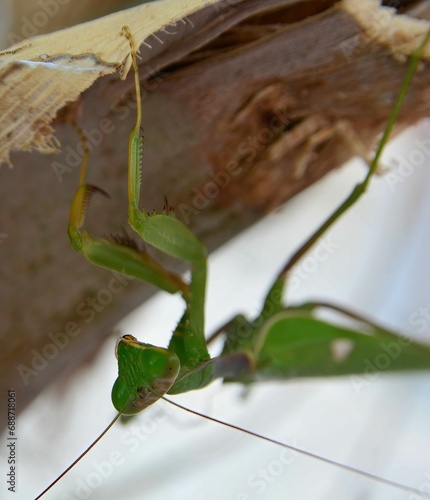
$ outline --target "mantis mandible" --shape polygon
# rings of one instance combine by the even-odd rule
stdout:
[[[97,192],[104,192],[99,188],[85,183],[86,158],[83,162],[79,185],[71,206],[68,232],[72,248],[81,253],[92,263],[146,281],[171,294],[180,293],[186,307],[166,349],[140,342],[131,335],[125,335],[118,340],[116,348],[119,374],[112,390],[112,401],[118,413],[111,425],[122,415],[135,415],[168,394],[177,394],[205,387],[217,378],[248,384],[261,380],[284,380],[291,377],[334,376],[361,373],[363,358],[381,355],[381,341],[402,343],[402,355],[391,363],[390,371],[430,369],[430,348],[405,339],[342,308],[326,303],[305,303],[291,308],[284,305],[284,290],[291,270],[298,261],[339,217],[364,194],[377,165],[430,33],[412,60],[399,97],[364,181],[355,187],[350,196],[314,233],[287,262],[270,287],[259,314],[251,321],[241,316],[235,317],[206,341],[204,315],[206,280],[206,250],[190,230],[166,209],[164,213],[149,213],[139,209],[142,141],[141,130],[141,99],[135,46],[129,30],[124,26],[121,32],[129,41],[137,94],[137,120],[130,134],[128,172],[129,224],[143,241],[169,255],[185,261],[191,265],[191,277],[188,283],[180,276],[166,270],[130,240],[119,239],[111,241],[93,237],[81,230],[91,196]],[[315,314],[320,309],[334,310],[365,325],[362,329],[344,328],[317,318]],[[323,458],[327,462],[406,491],[417,493],[414,489]],[[221,334],[225,335],[224,348],[219,356],[211,358],[207,347],[208,343]],[[350,351],[342,360],[333,356],[333,348],[339,341],[348,343]],[[37,498],[42,495],[60,479],[62,475]],[[288,446],[298,452],[304,451]]]

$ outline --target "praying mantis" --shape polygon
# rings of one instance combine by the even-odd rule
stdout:
[[[94,238],[82,230],[88,205],[92,195],[103,191],[99,188],[85,183],[86,159],[83,163],[79,186],[71,206],[68,232],[73,250],[81,252],[91,263],[147,281],[170,294],[180,294],[185,305],[185,310],[174,331],[167,349],[140,342],[129,334],[122,336],[116,346],[119,373],[112,390],[112,401],[119,414],[131,416],[142,411],[168,394],[174,395],[206,387],[217,378],[250,386],[258,380],[284,380],[295,377],[309,377],[351,375],[363,372],[363,359],[389,360],[388,371],[427,370],[430,366],[430,348],[359,317],[352,312],[331,304],[311,302],[285,307],[284,302],[284,289],[293,268],[323,234],[365,191],[375,171],[400,105],[420,58],[420,50],[412,59],[404,85],[382,139],[364,181],[359,184],[345,201],[286,263],[271,285],[259,313],[251,321],[239,315],[223,326],[207,341],[205,335],[206,252],[201,243],[169,210],[167,205],[164,213],[148,213],[139,209],[142,139],[140,130],[141,118],[141,106],[136,54],[132,37],[127,28],[123,26],[122,33],[130,43],[138,106],[136,124],[131,133],[129,145],[129,224],[143,241],[172,256],[188,262],[192,268],[190,282],[162,267],[129,238],[109,240]],[[344,327],[321,319],[315,313],[323,309],[338,312],[361,325]],[[208,350],[208,342],[217,338],[222,334],[226,336],[220,356],[211,357]],[[404,488],[412,494],[413,489]],[[427,43],[428,35],[421,48]]]

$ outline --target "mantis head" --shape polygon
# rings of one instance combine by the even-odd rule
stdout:
[[[169,390],[175,381],[180,369],[180,361],[175,353],[166,349],[139,342],[136,338],[130,335],[125,335],[118,340],[116,346],[116,355],[119,367],[119,373],[112,390],[112,401],[116,409],[124,415],[132,415],[138,413],[155,402]]]

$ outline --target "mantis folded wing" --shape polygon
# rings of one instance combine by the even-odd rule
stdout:
[[[294,377],[317,377],[361,374],[366,368],[366,359],[379,359],[386,371],[426,370],[430,368],[430,347],[412,341],[407,337],[393,333],[340,307],[321,303],[308,303],[286,308],[283,297],[290,271],[297,262],[328,228],[364,193],[377,167],[379,159],[430,34],[427,35],[420,49],[412,59],[406,78],[379,146],[364,181],[354,188],[350,196],[313,234],[290,259],[274,281],[267,295],[260,313],[252,321],[237,315],[206,342],[204,315],[206,284],[206,250],[188,228],[166,209],[166,214],[149,213],[139,209],[142,140],[140,128],[141,118],[141,100],[135,46],[127,27],[123,27],[122,34],[129,40],[136,87],[138,110],[136,124],[130,135],[128,173],[129,191],[129,224],[142,240],[167,254],[187,262],[191,267],[191,282],[164,269],[151,257],[130,241],[94,238],[81,229],[90,197],[100,189],[85,183],[86,157],[83,162],[80,183],[71,206],[69,225],[69,235],[72,247],[95,264],[127,274],[148,282],[169,293],[181,293],[186,308],[173,333],[167,349],[140,342],[128,334],[118,340],[116,350],[119,367],[119,374],[112,391],[112,400],[119,414],[130,415],[140,412],[166,394],[177,394],[205,387],[216,378],[248,384],[262,380],[282,380]],[[339,311],[360,326],[344,327],[320,319],[316,313],[323,308]],[[220,334],[225,334],[225,344],[219,357],[210,358],[206,344]]]
[[[170,293],[180,292],[185,302],[185,310],[172,336],[167,350],[139,342],[128,334],[119,340],[116,351],[119,363],[119,377],[114,386],[112,397],[117,410],[126,414],[142,410],[166,393],[175,394],[204,387],[217,377],[248,383],[261,378],[288,378],[294,376],[320,376],[353,374],[363,372],[363,358],[387,355],[384,340],[406,344],[404,339],[372,325],[370,333],[338,327],[313,317],[313,307],[305,306],[290,309],[283,306],[283,291],[291,268],[322,234],[364,193],[373,174],[420,58],[420,52],[414,56],[399,97],[364,181],[356,186],[345,201],[291,258],[272,285],[259,316],[249,323],[244,318],[236,318],[226,326],[227,337],[223,352],[219,358],[210,359],[204,334],[204,312],[206,281],[206,253],[203,246],[183,223],[170,213],[149,213],[139,209],[142,141],[141,132],[141,101],[136,54],[133,39],[125,25],[121,31],[130,44],[138,107],[136,124],[131,133],[129,145],[129,224],[143,241],[172,256],[191,263],[191,279],[188,285],[181,278],[165,270],[147,254],[122,242],[94,239],[80,229],[85,219],[85,212],[91,195],[99,189],[84,183],[86,160],[83,164],[80,184],[72,204],[69,226],[69,235],[72,247],[94,263],[147,281]],[[389,364],[389,371],[430,368],[430,352],[429,347],[410,342],[402,347],[402,356]],[[336,353],[341,342],[349,344],[348,352],[341,356]],[[238,339],[237,332],[245,327],[248,333]],[[427,42],[427,36],[421,51]]]

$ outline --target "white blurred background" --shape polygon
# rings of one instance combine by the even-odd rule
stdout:
[[[127,426],[117,424],[94,450],[46,495],[46,499],[123,499],[176,500],[327,499],[391,499],[418,500],[418,496],[389,488],[184,413],[162,402],[131,420]],[[430,492],[430,464],[427,457],[430,446],[430,372],[396,376],[383,374],[365,380],[359,390],[349,378],[327,380],[299,380],[255,386],[246,395],[240,386],[215,383],[203,390],[176,397],[178,402],[222,419],[341,462]],[[397,330],[405,331],[429,343],[430,299],[429,264],[430,174],[430,122],[424,122],[411,129],[387,152],[384,163],[393,167],[390,174],[374,180],[366,197],[335,226],[328,237],[334,251],[326,261],[318,261],[312,251],[299,265],[296,284],[287,296],[291,302],[312,299],[331,300],[354,309]],[[279,210],[211,256],[207,309],[208,333],[238,312],[255,314],[272,279],[290,255],[365,175],[365,165],[353,161],[302,193]],[[118,369],[114,355],[115,337],[109,340],[98,358],[71,381],[57,383],[39,397],[18,420],[18,493],[7,493],[6,476],[2,476],[1,498],[33,499],[81,453],[114,416],[109,394]],[[182,309],[179,299],[159,295],[118,326],[118,335],[129,333],[146,342],[165,346]],[[3,33],[11,27],[12,2],[1,2],[0,29]]]
[[[117,424],[97,447],[45,497],[49,499],[202,499],[246,500],[251,499],[395,499],[416,500],[417,496],[384,486],[184,413],[162,402],[131,420],[127,426]],[[430,447],[430,373],[391,375],[381,374],[364,380],[359,389],[349,378],[326,380],[299,380],[255,386],[246,395],[239,386],[216,383],[203,390],[176,397],[179,402],[222,419],[341,462],[428,491],[430,487],[430,467],[427,454]],[[430,306],[429,258],[430,164],[424,141],[430,142],[430,122],[425,121],[401,136],[385,155],[384,165],[391,165],[390,174],[374,179],[365,198],[334,227],[329,236],[334,253],[321,263],[310,253],[298,267],[299,282],[287,296],[291,302],[320,298],[348,306],[399,331],[406,331],[428,343],[430,327],[423,308]],[[349,193],[353,185],[365,175],[365,167],[359,160],[349,163],[293,199],[288,204],[211,256],[207,312],[209,332],[238,312],[255,313],[269,284],[288,256]],[[14,499],[34,498],[83,451],[114,415],[109,393],[117,372],[114,354],[115,337],[108,341],[101,355],[72,381],[51,386],[18,420],[19,445],[18,492]],[[118,334],[130,333],[145,342],[166,345],[181,311],[181,302],[173,297],[159,295],[118,325]]]

